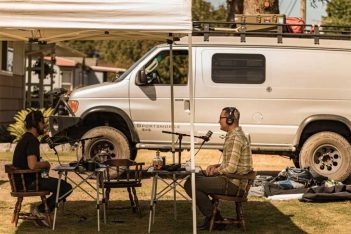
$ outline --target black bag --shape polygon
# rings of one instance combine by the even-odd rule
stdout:
[[[293,167],[287,167],[286,169],[279,173],[278,178],[279,176],[283,177],[287,177],[286,178],[299,183],[306,184],[310,183],[313,177],[312,176],[309,170],[310,169],[304,169]]]

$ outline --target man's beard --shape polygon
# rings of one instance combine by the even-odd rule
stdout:
[[[43,135],[44,133],[44,129],[41,129],[37,128],[37,131],[38,135]]]

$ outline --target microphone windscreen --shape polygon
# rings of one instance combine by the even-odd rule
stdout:
[[[48,144],[51,149],[55,148],[54,147],[54,143],[50,137],[46,135],[45,137],[44,135],[44,141]]]
[[[206,134],[204,138],[205,141],[209,141],[211,136],[212,136],[213,132],[209,130]]]

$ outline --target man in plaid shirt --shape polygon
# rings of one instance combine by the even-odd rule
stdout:
[[[246,182],[233,179],[231,181],[224,176],[229,173],[238,174],[246,174],[253,170],[252,165],[252,157],[250,143],[239,125],[240,114],[239,110],[234,107],[227,107],[222,110],[219,119],[220,129],[227,132],[225,139],[223,150],[223,160],[221,164],[209,165],[204,173],[196,175],[196,199],[197,205],[201,212],[205,217],[203,224],[197,227],[201,230],[208,230],[212,212],[212,203],[208,195],[211,194],[219,194],[236,195],[240,187]],[[191,196],[191,182],[189,178],[185,183],[184,187],[188,195]],[[224,228],[223,224],[214,227],[215,229],[220,230]],[[223,219],[218,211],[216,219]]]

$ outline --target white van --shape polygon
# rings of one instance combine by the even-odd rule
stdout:
[[[250,133],[253,152],[291,156],[297,166],[309,166],[322,175],[339,180],[345,179],[351,173],[351,156],[350,152],[351,130],[351,42],[349,37],[343,40],[307,38],[285,38],[281,41],[275,37],[246,37],[243,43],[242,37],[230,36],[211,36],[207,39],[202,36],[193,36],[192,43],[195,108],[195,135],[204,135],[209,129],[214,133],[210,141],[203,148],[222,149],[224,133],[219,130],[218,117],[222,107],[234,106],[241,111],[240,123],[246,133]],[[163,130],[171,131],[171,110],[169,68],[169,45],[164,44],[153,48],[122,75],[113,82],[90,86],[75,90],[69,97],[68,105],[73,113],[66,115],[56,115],[51,117],[51,132],[58,137],[64,135],[74,138],[102,137],[88,141],[85,146],[89,158],[101,152],[108,153],[116,157],[135,157],[138,149],[170,149],[171,135],[162,133]],[[173,44],[175,115],[175,132],[189,133],[189,117],[183,106],[188,105],[189,91],[187,75],[188,69],[188,39],[184,38]],[[184,148],[189,147],[189,139],[183,138]],[[198,145],[203,140],[198,139]]]

